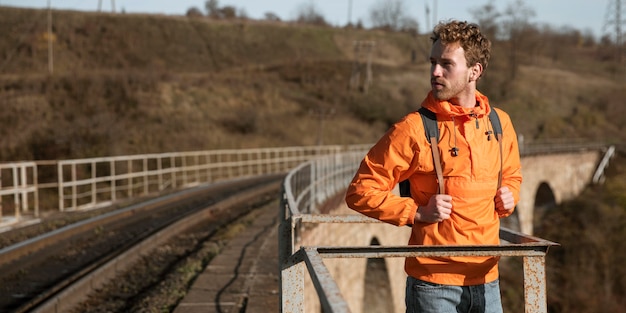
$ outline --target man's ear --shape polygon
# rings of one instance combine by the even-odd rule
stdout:
[[[483,67],[481,63],[476,63],[476,64],[472,66],[470,70],[471,72],[470,79],[473,81],[477,81],[481,76],[483,71]]]

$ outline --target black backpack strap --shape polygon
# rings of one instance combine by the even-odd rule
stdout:
[[[430,138],[432,137],[439,138],[439,130],[437,126],[436,114],[433,112],[421,106],[419,110],[418,108],[418,113],[420,113],[421,118],[425,132],[425,136],[427,140],[430,144]],[[404,180],[399,183],[399,191],[401,196],[406,197],[410,197],[410,184],[408,180]]]
[[[502,128],[499,117],[495,109],[495,108],[492,107],[489,114],[489,118],[494,132],[498,141],[502,138]]]
[[[409,179],[402,181],[398,184],[400,196],[403,197],[411,197],[410,186]]]
[[[437,126],[437,118],[435,113],[423,107],[419,107],[421,108],[417,111],[420,113],[424,127],[425,131],[425,136],[430,143],[430,138],[435,137],[438,142],[439,136],[439,130]]]
[[[430,144],[436,173],[439,186],[439,193],[444,194],[445,190],[441,164],[441,160],[438,147],[439,135],[439,130],[437,124],[436,114],[428,109],[421,107],[418,111],[420,114],[424,127],[426,139]],[[399,187],[401,196],[410,196],[410,185],[408,180],[400,182]]]
[[[439,132],[436,115],[435,113],[423,107],[422,107],[417,111],[420,113],[424,127],[427,140],[428,140],[431,146],[431,150],[435,169],[439,186],[439,194],[445,194],[445,189],[443,175],[442,173],[441,160],[438,147],[439,136]]]
[[[499,144],[500,156],[500,170],[498,180],[498,189],[500,189],[502,183],[503,167],[503,145],[502,141],[503,133],[501,123],[498,115],[494,107],[492,106],[489,114],[489,118],[496,138]]]

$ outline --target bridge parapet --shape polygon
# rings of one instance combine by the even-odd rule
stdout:
[[[567,153],[587,151],[597,151],[605,149],[610,145],[600,142],[594,142],[570,140],[554,140],[543,142],[536,142],[526,143],[523,138],[523,136],[519,136],[518,140],[520,153],[521,156],[541,155],[559,153]]]

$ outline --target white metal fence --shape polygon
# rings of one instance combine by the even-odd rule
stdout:
[[[328,146],[290,147],[221,150],[152,154],[51,161],[23,162],[0,164],[0,218],[18,220],[26,213],[37,218],[40,209],[64,211],[91,208],[109,204],[119,200],[158,193],[170,189],[184,188],[200,184],[235,178],[268,174],[285,173],[296,166],[315,157],[348,151],[363,149],[364,145],[345,146],[334,145]]]
[[[5,207],[14,208],[11,218],[16,221],[20,219],[23,212],[27,212],[31,205],[34,209],[34,214],[38,214],[39,201],[37,185],[37,164],[33,162],[19,162],[21,163],[0,164],[0,200],[0,219]]]

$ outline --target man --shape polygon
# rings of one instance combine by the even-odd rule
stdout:
[[[488,98],[477,90],[477,82],[486,69],[490,56],[491,43],[480,31],[477,25],[458,21],[450,21],[436,26],[433,33],[430,60],[431,90],[420,106],[435,113],[440,136],[438,146],[440,161],[434,159],[419,112],[410,113],[393,126],[368,152],[347,191],[346,200],[349,207],[368,216],[399,226],[413,225],[409,245],[499,245],[499,219],[511,214],[518,200],[521,181],[519,154],[515,131],[508,114],[489,105]],[[433,257],[429,258],[406,258],[405,269],[408,275],[406,300],[407,312],[433,313],[482,312],[502,312],[496,257]],[[496,109],[503,129],[501,155],[499,143],[493,135],[493,129],[488,117],[489,111]],[[406,179],[410,182],[410,197],[401,197],[391,193],[395,186]],[[442,188],[438,187],[435,162],[440,162],[443,176]]]

